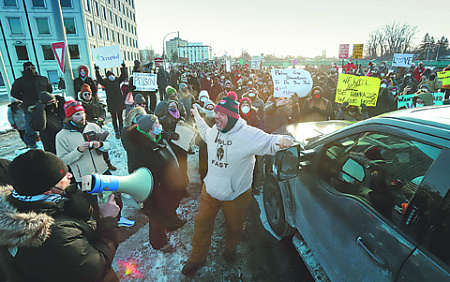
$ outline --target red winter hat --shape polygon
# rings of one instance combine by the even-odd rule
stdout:
[[[80,89],[81,94],[82,93],[89,92],[92,94],[92,92],[90,86],[87,84],[83,84]]]
[[[235,92],[231,91],[227,94],[227,96],[222,99],[215,107],[215,111],[221,112],[232,118],[239,119],[239,105],[237,102],[237,96]]]
[[[85,111],[83,105],[82,107],[81,102],[73,100],[70,100],[64,104],[64,108],[66,117],[69,118],[75,113],[79,111]]]

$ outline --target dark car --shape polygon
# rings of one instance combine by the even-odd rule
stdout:
[[[294,243],[317,280],[346,281],[450,281],[450,170],[447,166],[450,162],[450,106],[436,106],[398,111],[350,125],[326,135],[318,134],[312,138],[305,138],[305,127],[312,127],[315,123],[290,125],[287,130],[296,138],[300,145],[278,152],[271,164],[265,158],[264,185],[260,200],[263,218],[267,217],[267,229],[278,238],[293,235]],[[321,122],[316,133],[320,132],[327,122]]]

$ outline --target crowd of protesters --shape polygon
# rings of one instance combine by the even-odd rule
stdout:
[[[55,175],[35,175],[42,187],[32,191],[27,188],[31,183],[23,183],[19,172],[11,174],[13,191],[8,201],[21,212],[34,211],[40,213],[48,212],[40,205],[38,209],[22,204],[30,199],[34,201],[61,201],[68,194],[62,192],[71,181],[79,189],[83,176],[93,173],[108,174],[117,169],[109,159],[108,132],[101,128],[106,122],[106,111],[110,112],[116,139],[120,139],[127,153],[129,173],[143,166],[152,172],[155,186],[152,193],[143,205],[143,211],[149,218],[149,241],[154,249],[172,253],[175,247],[171,246],[166,233],[181,228],[187,220],[179,217],[176,211],[189,183],[187,157],[195,152],[194,146],[181,132],[199,132],[195,142],[199,151],[199,172],[203,185],[199,211],[196,218],[192,253],[182,272],[186,275],[193,275],[204,262],[208,252],[216,214],[221,207],[228,221],[224,257],[227,262],[234,261],[249,204],[252,186],[257,186],[252,175],[258,175],[257,154],[275,154],[277,150],[291,146],[294,141],[285,135],[285,127],[290,123],[336,120],[358,121],[398,109],[397,101],[401,95],[414,94],[411,107],[433,106],[433,93],[444,92],[444,103],[449,101],[450,85],[443,85],[437,76],[437,70],[426,69],[420,61],[403,70],[391,70],[384,61],[378,64],[371,62],[364,67],[350,59],[339,68],[336,64],[326,67],[304,66],[312,78],[312,90],[305,96],[277,97],[270,68],[250,69],[246,66],[238,65],[227,71],[224,65],[212,63],[197,63],[172,67],[169,72],[162,67],[147,69],[138,61],[134,61],[133,73],[148,72],[156,74],[158,87],[153,91],[139,91],[133,83],[133,75],[128,77],[126,66],[122,64],[120,77],[108,70],[105,79],[95,66],[96,81],[90,77],[88,67],[83,65],[78,68],[78,76],[74,82],[75,100],[67,100],[61,96],[51,94],[51,86],[46,78],[37,74],[32,62],[25,63],[23,77],[16,80],[12,86],[8,117],[12,126],[18,130],[22,139],[32,152],[15,162],[19,168],[38,164],[39,156],[49,160],[48,169]],[[373,77],[380,80],[376,107],[336,102],[336,91],[340,73],[349,75]],[[103,217],[116,217],[116,222],[107,219],[111,234],[122,221],[122,226],[131,226],[134,222],[120,216],[120,192],[108,201],[109,209],[107,213],[98,206],[97,197],[84,195],[83,203],[91,207],[79,223],[84,226],[84,221],[91,218],[102,222]],[[99,281],[110,275],[111,258],[117,246],[117,240],[113,237],[106,264],[102,265]],[[30,270],[18,260],[8,257],[8,264],[13,264],[16,270]],[[37,137],[37,130],[48,155],[35,150]],[[98,98],[98,84],[106,89],[106,106]],[[47,228],[60,219],[58,212]],[[53,236],[42,236],[43,242]],[[43,248],[42,242],[34,247]],[[9,204],[0,202],[10,210]]]

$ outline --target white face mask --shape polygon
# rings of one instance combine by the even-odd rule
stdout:
[[[209,118],[214,118],[215,116],[215,114],[213,110],[205,110],[206,117]]]
[[[111,75],[112,76],[108,76],[108,78],[110,81],[114,81],[115,77]]]
[[[385,73],[381,73],[381,76],[384,77],[385,75]]]
[[[422,104],[416,103],[416,107],[423,107],[426,105]]]
[[[208,98],[204,96],[203,95],[200,99],[201,102],[206,102]]]
[[[250,112],[250,107],[248,106],[242,106],[241,109],[244,114],[246,114]]]
[[[380,87],[382,88],[386,88],[386,84],[381,84]]]

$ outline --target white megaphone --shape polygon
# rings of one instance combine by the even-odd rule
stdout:
[[[138,202],[143,202],[151,195],[154,183],[152,175],[149,169],[145,168],[140,168],[131,174],[126,176],[100,175],[95,174],[87,175],[82,178],[82,186],[81,190],[90,194],[95,193],[100,193],[104,191],[113,191],[125,193],[131,196]]]

